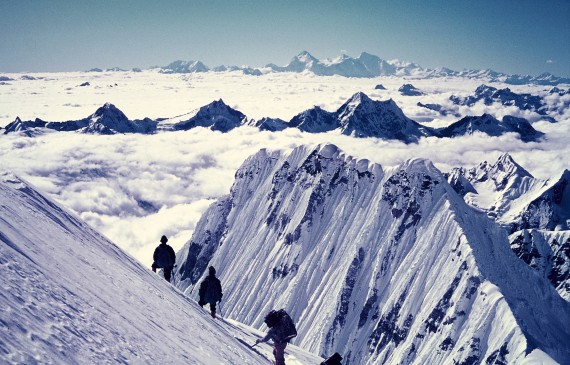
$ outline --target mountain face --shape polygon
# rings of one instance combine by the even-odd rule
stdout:
[[[570,231],[550,231],[532,229],[518,231],[512,234],[509,238],[511,246],[516,255],[528,265],[536,271],[543,277],[551,282],[553,286],[566,301],[570,302]]]
[[[3,131],[3,134],[18,132],[22,132],[28,136],[33,136],[33,129],[38,128],[43,128],[46,126],[47,122],[37,118],[33,121],[22,121],[18,116],[15,120],[7,125],[6,126]]]
[[[308,71],[320,76],[327,76],[338,75],[346,77],[371,78],[371,77],[393,75],[398,74],[399,68],[376,56],[364,52],[357,59],[346,55],[342,55],[332,60],[319,60],[306,51],[304,51],[292,58],[288,65],[282,67],[271,64],[266,66],[275,72],[301,72]]]
[[[186,61],[178,60],[173,62],[168,65],[161,68],[161,73],[195,73],[206,72],[210,69],[200,61]]]
[[[220,99],[205,106],[201,107],[193,117],[185,121],[179,122],[173,125],[174,130],[186,130],[197,127],[204,127],[216,131],[226,132],[246,123],[247,119],[245,115],[225,104],[222,99]]]
[[[466,200],[469,204],[486,211],[512,232],[524,229],[567,230],[570,217],[570,171],[566,170],[558,177],[548,180],[536,179],[513,160],[509,154],[504,154],[493,164],[484,162],[468,170],[464,169],[456,169],[472,186],[476,193],[464,195]]]
[[[312,133],[319,133],[337,130],[342,134],[357,137],[371,137],[400,140],[406,143],[417,142],[420,137],[438,135],[435,131],[416,122],[406,117],[402,111],[393,100],[381,101],[374,101],[362,92],[358,92],[349,99],[335,112],[328,112],[317,106],[301,113],[292,118],[286,126],[295,128]]]
[[[404,84],[398,90],[402,96],[421,96],[425,94],[411,84]]]
[[[519,94],[512,92],[509,88],[499,89],[485,85],[480,85],[475,91],[475,95],[462,98],[455,96],[451,96],[450,99],[454,104],[459,105],[473,106],[477,102],[482,101],[486,105],[490,105],[496,102],[506,106],[514,105],[520,109],[534,111],[540,114],[545,114],[544,106],[541,97],[528,94]]]
[[[257,128],[261,131],[270,131],[272,132],[281,131],[288,128],[288,123],[280,118],[271,118],[265,117],[259,120],[252,120],[247,123],[247,125],[252,126]]]
[[[261,349],[266,355],[259,355],[234,337],[240,337],[253,344],[255,337],[238,330],[233,324],[213,322],[207,313],[159,276],[153,273],[76,217],[43,196],[30,185],[12,174],[0,172],[0,275],[2,279],[2,290],[0,294],[0,364],[182,364],[243,364],[258,365],[267,364],[270,350]],[[307,357],[307,364],[318,363],[317,357]],[[298,360],[289,353],[288,359]]]
[[[433,69],[425,69],[416,63],[402,62],[397,60],[387,61],[365,52],[356,58],[345,55],[333,59],[319,60],[305,50],[292,59],[287,66],[280,66],[270,63],[265,67],[274,72],[303,72],[308,71],[320,76],[340,75],[346,77],[371,78],[381,76],[415,76],[425,78],[450,77],[456,76],[477,79],[486,79],[490,82],[501,82],[516,85],[531,84],[544,85],[570,84],[570,79],[557,77],[547,73],[536,76],[509,75],[491,70],[473,70],[455,71],[444,67]]]
[[[327,111],[317,106],[316,106],[293,117],[288,123],[289,127],[293,127],[309,133],[319,133],[331,131],[339,128],[340,126],[335,114]]]
[[[469,207],[446,182],[444,176],[427,160],[413,160],[392,169],[348,156],[333,145],[322,145],[315,148],[300,147],[287,154],[263,150],[248,159],[236,173],[236,179],[229,194],[210,206],[197,225],[192,238],[178,254],[175,284],[189,295],[196,296],[197,285],[209,265],[216,267],[224,288],[224,310],[229,316],[257,327],[262,326],[264,314],[271,308],[286,308],[296,322],[299,335],[293,342],[311,351],[323,354],[339,351],[347,364],[522,363],[540,361],[570,362],[570,331],[564,323],[570,323],[570,307],[544,278],[540,277],[512,253],[505,232],[483,214]]]
[[[101,107],[83,122],[89,123],[80,130],[85,133],[109,134],[122,133],[139,133],[148,134],[154,132],[158,123],[147,118],[143,120],[138,120],[132,121],[127,118],[126,115],[112,104],[108,103]]]
[[[4,134],[15,132],[23,132],[29,136],[34,135],[34,129],[41,128],[45,128],[58,131],[78,131],[82,133],[105,134],[107,135],[119,133],[138,133],[149,134],[155,132],[158,122],[147,118],[140,120],[129,120],[123,112],[110,103],[106,103],[90,116],[80,120],[61,122],[46,122],[36,118],[36,121],[27,121],[23,122],[18,118],[13,122],[7,125]]]
[[[534,177],[514,161],[510,155],[504,154],[493,164],[484,162],[470,169],[456,168],[448,176],[448,181],[453,188],[464,197],[467,203],[483,210],[511,233],[510,239],[511,247],[517,256],[551,282],[562,298],[570,302],[570,288],[568,281],[570,274],[570,252],[568,246],[568,233],[570,217],[570,173],[567,169],[557,178],[550,180],[541,180]]]
[[[431,136],[436,134],[433,130],[418,123],[406,117],[402,111],[392,99],[385,101],[374,101],[363,93],[356,93],[344,104],[337,110],[336,116],[339,121],[340,127],[342,134],[358,137],[374,137],[386,139],[394,139],[409,143],[418,141],[420,137]]]
[[[476,132],[481,132],[491,136],[499,136],[511,132],[516,133],[520,136],[521,140],[526,142],[535,141],[541,138],[545,134],[534,129],[526,119],[509,116],[504,116],[501,122],[489,114],[484,114],[480,116],[467,116],[458,121],[453,123],[447,127],[440,129],[439,131],[442,137],[454,137],[464,135],[470,135]]]

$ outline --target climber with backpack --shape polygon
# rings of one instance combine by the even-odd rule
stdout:
[[[216,270],[213,266],[209,266],[209,275],[201,282],[199,290],[199,300],[198,305],[203,306],[208,303],[210,304],[210,310],[212,318],[216,318],[216,303],[221,301],[223,295],[222,291],[222,287],[219,279],[215,276]]]
[[[176,256],[174,251],[172,247],[167,244],[168,240],[164,234],[160,240],[161,244],[155,249],[153,256],[152,272],[156,272],[156,268],[162,268],[163,270],[165,280],[169,281],[170,283],[172,271],[176,260]]]
[[[283,308],[279,310],[271,310],[265,317],[264,322],[270,329],[264,338],[256,340],[256,345],[262,342],[265,342],[269,340],[273,340],[274,346],[273,352],[275,359],[275,365],[285,365],[284,352],[288,342],[293,338],[297,336],[297,332],[293,321],[289,315]]]

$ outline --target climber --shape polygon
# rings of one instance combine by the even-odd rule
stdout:
[[[157,268],[162,268],[164,273],[164,278],[170,283],[172,271],[175,263],[176,257],[175,253],[172,247],[166,243],[168,241],[167,237],[163,235],[160,240],[161,244],[155,249],[153,256],[153,260],[152,269],[155,273]]]
[[[216,276],[216,271],[214,267],[210,265],[209,270],[209,275],[201,282],[199,290],[199,299],[198,303],[201,307],[208,303],[210,304],[210,310],[212,318],[216,318],[216,303],[221,301],[223,295],[222,291],[222,287],[220,281]]]

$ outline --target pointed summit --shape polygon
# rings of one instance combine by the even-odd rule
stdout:
[[[295,56],[285,68],[286,71],[297,72],[301,72],[306,70],[310,70],[319,63],[319,60],[314,57],[307,51],[303,51],[296,56]]]
[[[90,119],[98,119],[101,121],[108,120],[117,121],[123,121],[128,120],[127,116],[120,110],[114,105],[108,102],[101,107],[97,109],[95,113],[91,115]]]
[[[226,132],[239,126],[247,120],[246,116],[242,113],[230,107],[221,99],[213,102],[200,108],[193,117],[185,121],[174,124],[173,128],[176,130],[187,130],[196,127],[203,127],[223,132]]]
[[[359,137],[375,137],[387,139],[395,139],[403,141],[407,143],[412,142],[416,142],[421,136],[431,136],[435,133],[429,128],[425,127],[406,117],[403,112],[392,99],[385,101],[375,101],[371,99],[364,93],[358,92],[337,110],[336,114],[341,125],[341,130],[343,134]]]
[[[303,131],[311,133],[318,133],[331,131],[337,129],[339,126],[338,121],[334,114],[323,109],[318,106],[314,106],[314,107],[296,115],[290,121],[288,125],[291,127],[295,127]]]
[[[5,134],[16,132],[24,132],[25,135],[30,136],[34,134],[30,129],[45,127],[46,123],[40,119],[37,118],[33,121],[22,121],[19,117],[15,117],[17,118],[12,122],[7,125],[6,126],[2,133]]]

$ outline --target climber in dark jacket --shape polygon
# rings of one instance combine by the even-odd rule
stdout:
[[[166,244],[168,240],[166,236],[163,235],[161,238],[161,243],[155,250],[153,256],[153,260],[152,269],[155,273],[157,268],[162,268],[164,273],[164,278],[170,283],[172,271],[175,263],[176,257],[175,253],[172,247]]]
[[[222,287],[219,279],[215,276],[216,272],[215,268],[211,265],[209,268],[209,275],[201,282],[199,290],[199,300],[198,305],[203,306],[208,303],[210,304],[210,309],[212,318],[216,318],[216,303],[221,301],[223,295],[222,291]]]
[[[275,359],[275,365],[285,365],[285,349],[288,343],[293,337],[297,336],[297,332],[293,323],[289,315],[282,309],[278,311],[272,310],[267,314],[264,321],[270,329],[264,338],[256,340],[256,345],[262,342],[265,342],[269,340],[273,340],[273,352]]]

